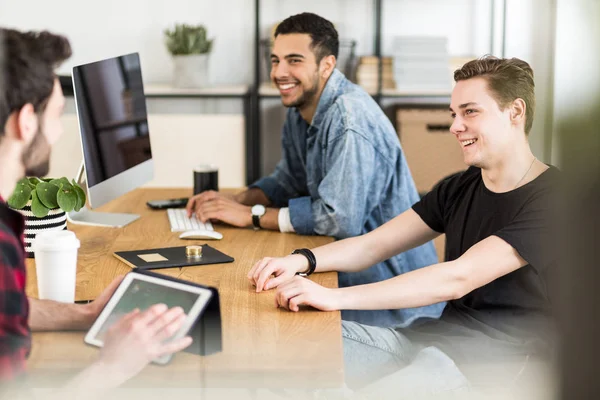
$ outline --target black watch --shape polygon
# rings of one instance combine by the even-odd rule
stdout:
[[[257,230],[261,228],[260,223],[260,219],[266,212],[266,207],[260,204],[256,204],[258,205],[255,205],[251,208],[252,220],[253,225],[255,230]]]

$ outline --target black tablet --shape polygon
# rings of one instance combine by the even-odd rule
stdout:
[[[155,304],[166,304],[168,308],[179,306],[183,309],[186,316],[185,322],[181,328],[170,340],[175,340],[183,337],[189,332],[197,318],[205,309],[212,295],[209,289],[186,284],[182,282],[175,282],[157,277],[132,272],[127,274],[115,292],[86,335],[84,341],[91,345],[102,347],[104,342],[104,337],[108,329],[118,320],[135,309],[143,311]],[[152,361],[159,364],[167,364],[173,355],[167,355]]]

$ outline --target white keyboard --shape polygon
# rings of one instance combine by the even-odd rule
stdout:
[[[167,213],[168,217],[171,228],[171,232],[180,232],[194,230],[204,230],[215,231],[210,221],[204,223],[197,219],[194,214],[191,219],[187,217],[186,208],[168,208]]]

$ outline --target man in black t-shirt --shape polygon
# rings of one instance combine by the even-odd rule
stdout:
[[[247,275],[258,291],[277,287],[276,298],[279,306],[296,312],[304,304],[321,310],[411,308],[448,300],[442,317],[405,329],[390,330],[343,322],[347,384],[364,382],[394,372],[393,379],[407,393],[408,388],[422,385],[433,391],[462,387],[466,381],[453,362],[462,366],[474,362],[516,361],[519,371],[531,357],[547,353],[552,345],[552,323],[548,289],[549,277],[556,259],[551,248],[546,245],[551,233],[549,225],[558,170],[541,162],[532,154],[527,137],[532,125],[535,104],[533,72],[526,62],[516,59],[499,59],[489,56],[468,63],[454,73],[456,84],[452,94],[450,111],[454,119],[451,130],[462,150],[468,169],[445,179],[410,209],[371,233],[313,249],[313,257],[296,254],[283,258],[266,258],[258,262]],[[446,234],[445,262],[407,273],[382,282],[339,289],[324,288],[296,273],[334,271],[355,272],[441,235]]]

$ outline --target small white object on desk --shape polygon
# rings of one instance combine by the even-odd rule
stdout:
[[[72,231],[64,230],[58,231],[43,231],[37,234],[36,239],[33,246],[35,254],[39,299],[45,299],[66,303],[74,303],[77,266],[77,253],[80,246],[80,242]]]
[[[190,231],[186,231],[182,233],[179,237],[181,239],[214,239],[219,240],[223,238],[222,234],[218,232],[209,230],[192,230]]]

